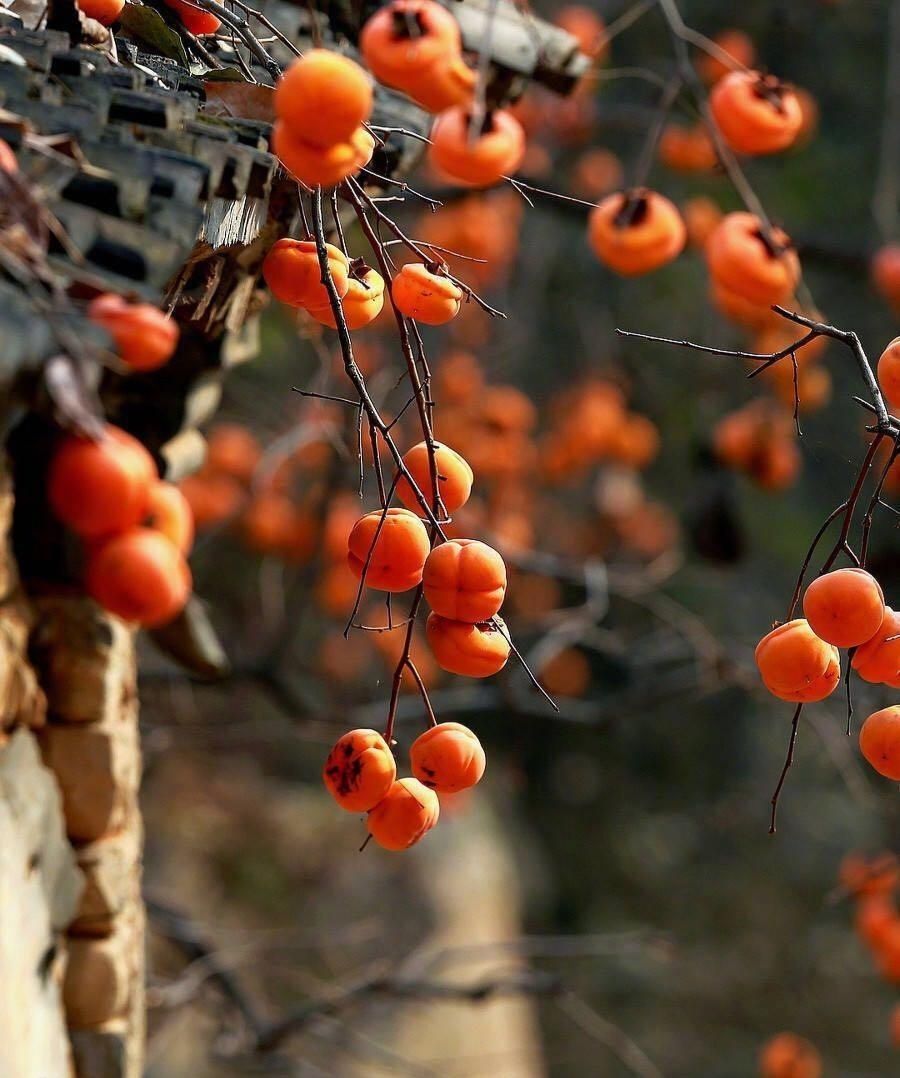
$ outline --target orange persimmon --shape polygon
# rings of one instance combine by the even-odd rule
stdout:
[[[409,750],[411,769],[415,777],[425,786],[441,794],[451,794],[474,786],[483,776],[486,764],[485,753],[477,736],[464,725],[454,722],[443,722],[432,727],[414,741]]]
[[[773,695],[791,702],[815,702],[823,699],[836,689],[840,676],[840,659],[837,649],[816,636],[805,619],[796,619],[772,629],[757,645],[755,657],[764,685]]]
[[[822,1063],[820,1054],[811,1042],[791,1032],[783,1032],[771,1038],[762,1048],[759,1059],[759,1068],[760,1078],[822,1078]]]
[[[316,243],[312,240],[300,240],[282,237],[268,251],[262,265],[262,274],[274,296],[290,306],[321,309],[329,305],[328,290],[322,282]],[[349,288],[350,263],[343,251],[331,244],[326,244],[329,272],[339,299],[345,296]]]
[[[439,271],[439,267],[431,268],[423,263],[409,263],[401,267],[391,282],[391,293],[393,301],[400,313],[428,325],[442,325],[452,319],[459,313],[463,292],[445,273]]]
[[[653,191],[641,189],[609,195],[590,212],[588,226],[588,239],[598,259],[618,274],[628,276],[644,274],[660,267],[676,258],[683,248],[686,240],[686,230],[678,210],[670,200]]]
[[[474,186],[488,186],[516,171],[521,163],[526,147],[524,130],[513,114],[507,110],[497,109],[488,113],[479,131],[473,135],[470,129],[471,116],[466,108],[459,106],[443,111],[435,121],[430,135],[429,160],[440,171],[455,181]]]
[[[375,320],[383,309],[385,294],[385,280],[376,270],[365,265],[356,267],[352,262],[347,290],[340,302],[347,328],[351,330],[361,329]],[[309,314],[318,322],[336,329],[337,324],[330,304],[322,307],[308,307]]]
[[[91,549],[86,563],[85,582],[87,593],[105,609],[127,621],[132,621],[148,627],[159,626],[172,620],[184,606],[190,594],[192,581],[189,567],[184,557],[165,535],[151,528],[135,527],[121,532]]]
[[[492,622],[474,624],[447,619],[432,612],[426,622],[426,637],[439,666],[448,672],[471,677],[488,677],[500,671],[507,662],[511,648],[505,633],[505,625],[499,617],[495,617]]]
[[[303,140],[281,119],[273,125],[271,140],[272,149],[287,171],[308,188],[335,186],[367,165],[371,159],[375,148],[374,137],[362,126],[358,127],[348,139],[322,147]]]
[[[453,513],[468,502],[473,482],[473,472],[466,460],[447,445],[436,441],[434,445],[434,464],[441,502],[448,515]],[[427,444],[423,441],[414,446],[404,454],[403,461],[416,486],[431,504],[433,497],[433,486],[430,455]],[[422,509],[413,487],[402,474],[396,483],[396,494],[404,506],[422,516]]]
[[[180,332],[176,323],[157,308],[145,303],[130,304],[114,293],[105,293],[95,298],[89,305],[87,312],[89,320],[105,329],[113,340],[117,352],[126,365],[136,371],[152,371],[166,364],[174,353],[178,343]]]
[[[447,619],[473,623],[487,621],[498,612],[504,600],[507,583],[506,565],[498,552],[480,541],[469,539],[453,539],[434,548],[426,560],[423,573],[424,596],[434,612]]]
[[[430,549],[428,534],[421,520],[410,511],[398,508],[390,508],[385,512],[377,510],[367,514],[357,520],[348,538],[348,566],[359,579],[365,571],[365,583],[375,589],[393,592],[402,592],[414,587],[421,581],[423,568]]]
[[[790,246],[790,238],[780,228],[771,229],[771,237],[777,249],[773,251],[766,240],[761,221],[755,215],[744,212],[734,212],[726,215],[708,239],[705,252],[710,273],[714,284],[760,307],[781,303],[790,298],[800,278],[800,264],[796,253]]]
[[[879,774],[896,782],[900,782],[900,705],[893,705],[870,714],[861,727],[859,736],[860,750],[867,761]]]
[[[369,811],[366,826],[373,840],[383,848],[392,851],[404,850],[418,842],[438,821],[440,810],[438,796],[415,778],[404,778],[394,782],[384,797]]]
[[[194,519],[191,507],[183,492],[175,485],[162,481],[157,481],[151,485],[148,495],[144,520],[145,526],[158,531],[171,541],[180,553],[187,555],[193,543],[194,535]]]
[[[803,600],[804,614],[813,632],[821,639],[842,648],[856,647],[871,639],[878,631],[885,616],[885,607],[882,589],[875,578],[865,570],[857,567],[847,567],[823,574],[809,584]]]
[[[396,764],[390,748],[382,736],[372,729],[360,728],[348,732],[341,736],[330,751],[323,769],[323,783],[342,809],[353,812],[368,812],[388,794],[396,778]]]
[[[718,80],[710,95],[710,108],[712,116],[723,139],[736,152],[748,155],[761,155],[774,153],[789,147],[797,138],[803,123],[803,115],[800,103],[794,91],[773,76],[753,71],[735,71]]]
[[[361,66],[348,57],[327,49],[313,48],[294,60],[278,80],[273,100],[276,114],[296,137],[309,144],[323,148],[349,141],[360,126],[368,120],[372,110],[373,92],[371,79]]]

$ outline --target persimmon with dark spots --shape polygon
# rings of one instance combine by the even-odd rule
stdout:
[[[865,570],[856,566],[832,571],[820,576],[809,584],[803,599],[803,610],[810,627],[818,637],[841,648],[855,647],[866,642],[878,632],[885,615],[885,607],[882,589],[875,578]]]
[[[430,550],[428,534],[422,520],[406,509],[390,508],[385,512],[379,510],[371,512],[358,519],[348,537],[348,565],[357,578],[365,577],[366,584],[374,589],[395,592],[406,591],[420,583],[425,562]]]
[[[900,782],[900,705],[893,705],[870,714],[861,727],[859,737],[860,749],[864,757],[874,770],[883,776],[896,782]]]
[[[435,476],[442,506],[451,515],[468,502],[473,482],[473,472],[466,460],[447,445],[436,441],[434,445]],[[423,441],[414,446],[403,455],[403,462],[413,481],[430,505],[433,501],[434,486],[431,468],[431,456],[427,444]],[[423,510],[413,487],[402,473],[397,479],[396,494],[403,505],[419,515],[423,515]]]
[[[193,544],[194,536],[194,518],[190,503],[178,487],[168,482],[158,481],[150,486],[143,523],[148,527],[160,532],[184,555],[188,554]]]
[[[387,850],[400,851],[411,847],[423,838],[437,823],[440,813],[439,801],[436,794],[414,778],[404,778],[394,782],[382,800],[369,811],[366,824],[369,834],[378,845]]]
[[[900,243],[891,243],[883,246],[876,251],[871,260],[870,271],[873,285],[882,297],[895,309],[900,309]]]
[[[405,316],[429,325],[441,325],[451,320],[459,313],[463,292],[439,267],[430,267],[423,263],[409,263],[401,267],[391,282],[391,295],[396,308]]]
[[[489,677],[499,672],[507,662],[510,652],[510,644],[505,634],[505,625],[499,617],[495,617],[492,622],[473,624],[444,618],[432,611],[426,622],[426,637],[439,666],[450,673],[477,678]]]
[[[375,139],[363,126],[358,127],[348,139],[323,147],[307,142],[301,138],[283,120],[277,120],[272,129],[271,143],[273,153],[278,157],[285,168],[293,177],[308,188],[335,186],[356,173],[370,162],[375,148]]]
[[[61,441],[51,460],[48,477],[48,498],[51,508],[58,519],[78,535],[92,539],[118,532],[137,524],[146,512],[150,488],[157,478],[156,465],[146,448],[130,434],[112,425],[106,425],[97,440],[72,434]]]
[[[353,812],[369,812],[388,794],[396,778],[396,764],[390,748],[384,738],[373,729],[360,728],[350,731],[339,738],[329,753],[323,769],[323,781],[329,792],[342,809]]]
[[[373,90],[371,79],[362,67],[350,58],[328,49],[313,48],[294,60],[285,70],[277,82],[273,100],[276,114],[297,137],[310,144],[324,148],[350,139],[360,126],[368,120],[372,110]]]
[[[873,636],[857,648],[851,661],[852,667],[863,680],[873,683],[887,684],[900,678],[900,614],[889,607],[885,607],[884,618],[879,628]]]
[[[470,112],[463,105],[443,111],[435,121],[430,136],[429,161],[442,173],[454,181],[473,186],[490,186],[519,169],[526,147],[524,130],[513,114],[507,110],[495,109],[488,113],[479,131],[472,133]]]
[[[754,63],[756,52],[752,39],[744,32],[738,29],[726,29],[712,39],[715,49],[700,56],[697,61],[697,68],[706,82],[711,84],[716,82],[737,69],[748,68]]]
[[[89,320],[105,329],[112,339],[118,354],[124,363],[133,370],[143,372],[155,370],[166,364],[175,352],[180,334],[177,324],[157,308],[145,303],[131,304],[115,293],[106,293],[97,297],[89,304],[87,312]]]
[[[409,750],[411,769],[415,777],[424,785],[440,794],[452,794],[471,787],[478,783],[484,774],[486,763],[485,753],[477,736],[468,728],[457,722],[444,722],[433,726],[415,740]]]
[[[435,547],[426,560],[423,573],[424,596],[431,609],[440,616],[453,620],[474,623],[487,621],[499,611],[505,597],[507,578],[505,563],[498,552],[486,544],[474,539],[454,539]]]
[[[716,285],[760,307],[781,303],[790,298],[800,278],[800,264],[789,237],[780,229],[772,227],[770,234],[775,250],[768,245],[761,220],[752,213],[734,212],[726,215],[709,238],[705,252],[710,273]]]
[[[433,0],[394,0],[377,10],[365,23],[359,36],[359,46],[366,65],[380,82],[405,90],[421,84],[436,65],[461,54],[462,45],[459,25],[447,9]]]
[[[823,700],[834,691],[840,679],[840,659],[837,649],[816,636],[805,619],[799,618],[778,626],[762,638],[756,648],[755,657],[764,685],[772,694],[786,701],[808,703]]]
[[[712,90],[709,101],[712,117],[723,139],[736,152],[748,155],[762,155],[774,153],[787,148],[796,140],[803,123],[803,115],[799,101],[793,90],[773,76],[754,71],[735,71],[720,79]]]
[[[771,1038],[762,1048],[759,1059],[759,1070],[760,1078],[821,1078],[823,1070],[821,1056],[819,1052],[812,1043],[792,1032],[782,1032]]]
[[[385,294],[385,282],[380,273],[368,266],[356,268],[351,265],[347,291],[340,300],[340,305],[347,328],[351,330],[361,329],[373,322],[383,310]],[[308,307],[309,314],[318,322],[336,329],[337,323],[330,303],[322,307]]]
[[[644,189],[612,194],[598,204],[589,215],[588,236],[592,249],[599,260],[618,274],[628,276],[640,275],[659,268],[675,259],[682,250],[686,240],[686,232],[683,220],[672,202],[656,192]]]
[[[281,238],[268,251],[262,265],[262,274],[274,296],[291,307],[322,308],[330,304],[328,289],[323,283],[315,241]],[[345,296],[349,288],[350,263],[343,251],[331,244],[326,244],[327,259],[330,277],[339,298]]]
[[[85,574],[86,592],[105,609],[123,619],[147,627],[156,627],[170,622],[182,609],[190,596],[192,581],[190,569],[184,557],[166,536],[152,528],[134,527],[121,532],[92,547],[88,553]]]

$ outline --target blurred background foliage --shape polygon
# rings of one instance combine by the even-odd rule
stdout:
[[[632,1073],[609,1047],[608,1021],[629,1035],[668,1077],[732,1078],[754,1074],[760,1042],[782,1028],[794,1029],[820,1046],[829,1076],[872,1078],[897,1073],[886,1024],[897,993],[877,978],[851,930],[849,907],[834,896],[838,862],[847,851],[900,847],[895,789],[862,769],[838,698],[807,710],[775,837],[768,835],[768,801],[784,757],[791,709],[756,691],[750,672],[754,642],[784,611],[809,539],[852,482],[864,448],[864,415],[850,400],[859,387],[851,357],[832,342],[824,359],[834,383],[832,401],[802,421],[802,474],[789,489],[771,494],[711,464],[707,447],[717,419],[762,392],[740,362],[616,337],[617,327],[737,348],[748,342],[709,305],[704,260],[695,250],[650,277],[621,281],[597,264],[586,246],[584,209],[538,197],[532,210],[506,192],[488,202],[496,228],[509,230],[507,271],[484,290],[508,319],[465,318],[454,340],[432,331],[426,341],[437,370],[450,349],[474,350],[488,381],[525,389],[547,429],[558,395],[587,377],[612,379],[659,429],[662,448],[642,479],[648,495],[677,517],[681,537],[650,559],[606,544],[595,535],[598,466],[570,485],[542,486],[519,556],[544,551],[578,562],[608,553],[612,596],[600,623],[602,647],[584,649],[591,683],[555,717],[509,668],[482,699],[444,681],[435,692],[439,718],[458,718],[478,731],[490,758],[484,783],[422,845],[402,856],[358,849],[364,832],[353,818],[335,811],[318,778],[327,747],[346,727],[380,724],[391,676],[357,632],[337,648],[345,616],[327,616],[315,596],[323,565],[315,550],[291,560],[253,552],[239,527],[218,526],[197,546],[195,577],[235,668],[224,684],[192,684],[147,648],[142,691],[146,754],[147,893],[191,918],[271,1017],[379,969],[424,968],[440,947],[462,948],[447,969],[465,983],[511,966],[487,944],[524,937],[536,967],[554,973],[576,995],[468,1004],[371,999],[314,1019],[272,1056],[234,1056],[235,1012],[203,978],[185,1002],[165,993],[183,962],[161,935],[154,943],[150,1073],[155,1078],[228,1074],[610,1075]],[[812,92],[822,117],[816,137],[797,151],[748,163],[748,175],[771,216],[796,238],[814,302],[836,326],[856,329],[873,360],[898,330],[897,319],[869,286],[866,260],[881,241],[869,206],[881,147],[889,0],[852,3],[684,0],[685,21],[708,35],[736,25],[751,35],[766,68]],[[262,356],[231,375],[221,419],[248,426],[265,447],[328,416],[338,448],[298,473],[302,499],[321,486],[327,501],[356,485],[355,419],[291,392],[292,385],[345,394],[330,332],[317,336],[273,304],[264,314]],[[614,151],[630,174],[659,91],[638,79],[602,80],[588,140],[573,143],[541,132],[546,171],[534,183],[573,192],[577,163],[590,144]],[[652,11],[614,41],[608,66],[671,71],[673,51],[662,19]],[[727,210],[739,205],[723,176],[681,177],[656,163],[649,182],[678,202],[702,193]],[[380,351],[377,393],[389,413],[403,406],[402,358],[389,326],[358,337]],[[529,569],[512,581],[508,621],[526,654],[549,632],[514,595],[540,576]],[[890,603],[898,586],[896,521],[885,511],[877,520],[873,554]],[[542,448],[523,476],[495,479],[493,492],[539,486]],[[409,696],[399,726],[400,751],[418,733],[422,708]],[[878,686],[857,688],[858,714],[892,702]],[[557,606],[576,607],[584,589],[566,580],[553,585]],[[740,556],[724,561],[695,537],[711,530]],[[413,200],[397,212],[415,235],[429,210]],[[720,650],[711,672],[683,658],[698,646]],[[598,9],[609,22],[627,5],[609,2]],[[644,581],[630,599],[614,581]]]

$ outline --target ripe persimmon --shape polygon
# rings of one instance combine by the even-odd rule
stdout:
[[[383,309],[385,294],[385,280],[376,270],[365,265],[358,267],[351,263],[351,268],[347,291],[340,301],[347,328],[353,330],[363,328],[375,320]],[[332,328],[338,327],[331,307],[328,303],[325,307],[308,307],[309,314],[317,321]]]
[[[318,146],[301,139],[283,120],[278,120],[273,126],[271,139],[272,149],[283,165],[297,180],[309,188],[335,186],[367,165],[371,159],[375,148],[374,138],[363,126],[358,127],[347,140],[333,143],[325,147]]]
[[[246,507],[241,518],[241,534],[249,548],[263,554],[287,554],[294,542],[300,521],[300,514],[290,498],[273,490],[258,493]]]
[[[477,736],[464,725],[454,722],[444,722],[433,726],[414,741],[409,749],[411,768],[414,776],[425,786],[441,794],[452,794],[475,785],[483,776],[486,764],[485,753]]]
[[[445,405],[468,404],[476,398],[484,383],[484,375],[477,358],[470,352],[460,350],[449,353],[441,358],[433,374],[433,386]]]
[[[773,76],[754,71],[735,71],[718,80],[710,95],[710,109],[718,130],[727,144],[738,153],[749,155],[762,155],[777,152],[788,147],[796,140],[803,123],[803,115],[799,100],[793,90]]]
[[[900,335],[889,343],[882,353],[878,361],[877,370],[878,379],[883,393],[890,407],[895,410],[900,409]]]
[[[885,606],[884,618],[879,628],[873,636],[857,648],[850,664],[863,680],[873,683],[888,684],[900,678],[900,614]]]
[[[900,922],[894,903],[884,894],[864,895],[857,904],[854,921],[854,928],[860,939],[873,949],[878,948],[885,938],[886,934]]]
[[[434,449],[434,460],[438,489],[442,505],[448,514],[452,514],[468,502],[473,482],[473,472],[466,460],[447,445],[436,441]],[[431,460],[427,444],[423,441],[414,446],[404,454],[403,462],[416,485],[431,505],[433,498],[433,483],[431,469]],[[396,485],[397,498],[411,510],[422,516],[422,508],[410,482],[401,474]]]
[[[582,198],[596,200],[621,188],[624,177],[624,173],[621,161],[612,151],[601,148],[592,148],[582,153],[575,163],[571,171],[570,179],[572,192]]]
[[[172,620],[184,606],[190,594],[192,582],[190,569],[184,557],[165,535],[151,528],[133,527],[113,536],[90,550],[86,563],[85,582],[87,593],[106,610],[122,618],[149,627],[159,626]]]
[[[836,688],[840,677],[840,658],[837,649],[816,636],[805,619],[796,619],[778,626],[761,639],[756,648],[755,657],[764,685],[773,695],[788,701],[809,703],[824,699]]]
[[[561,696],[573,698],[583,697],[589,688],[591,680],[590,663],[582,650],[570,646],[559,651],[541,665],[538,674],[541,685],[554,697]]]
[[[391,292],[394,303],[401,314],[429,325],[441,325],[453,319],[459,312],[463,294],[461,289],[437,267],[431,268],[423,263],[409,263],[404,265],[394,277],[391,284]]]
[[[157,469],[152,457],[139,441],[119,428],[107,424],[98,440],[72,435],[62,440],[51,460],[48,477],[48,499],[55,516],[74,532],[86,538],[96,538],[129,528],[141,520],[146,510],[150,487],[157,477]]]
[[[718,163],[718,157],[713,143],[705,127],[701,124],[690,128],[674,124],[668,124],[661,134],[658,146],[658,152],[660,159],[666,166],[674,171],[686,173],[703,173],[712,171]]]
[[[863,569],[856,567],[848,567],[825,573],[810,583],[804,596],[803,611],[811,629],[819,638],[842,648],[855,647],[871,639],[878,631],[884,618],[885,608],[882,589],[873,576]]]
[[[751,38],[743,31],[736,29],[727,29],[716,35],[712,40],[718,52],[706,53],[699,58],[696,65],[705,81],[711,84],[716,82],[736,69],[751,67],[755,58],[755,47]],[[725,56],[718,55],[723,52]]]
[[[361,66],[348,57],[327,49],[313,48],[294,60],[278,80],[274,96],[275,113],[299,140],[322,148],[349,141],[358,128],[369,119],[372,110],[373,92],[371,79]]]
[[[424,595],[433,611],[444,618],[473,623],[487,621],[498,612],[504,600],[507,583],[506,567],[502,558],[497,551],[480,541],[469,539],[454,539],[435,547],[426,560],[423,575]]]
[[[339,738],[329,753],[323,769],[323,782],[331,795],[343,809],[353,812],[368,812],[388,794],[396,778],[396,764],[390,748],[382,736],[373,729],[360,728],[350,731]]]
[[[212,13],[202,9],[186,0],[164,0],[164,2],[179,18],[186,30],[197,36],[204,36],[216,33],[221,27],[221,20]]]
[[[252,481],[262,458],[262,449],[257,439],[249,429],[239,423],[220,423],[210,430],[207,439],[206,469],[221,473],[248,484]]]
[[[199,530],[204,530],[222,522],[236,513],[245,497],[244,489],[237,480],[226,474],[206,470],[194,475],[188,476],[180,482],[179,489],[190,507],[195,528]]]
[[[389,508],[385,513],[379,510],[367,514],[357,520],[348,538],[348,566],[358,578],[362,578],[365,569],[365,583],[375,589],[393,592],[402,592],[414,587],[421,581],[423,568],[430,549],[428,534],[421,520],[407,509]]]
[[[820,1054],[811,1042],[791,1032],[782,1032],[771,1038],[762,1048],[759,1059],[760,1078],[822,1078],[822,1063]]]
[[[683,249],[686,238],[685,226],[677,209],[671,201],[654,191],[639,189],[609,195],[590,212],[588,227],[589,242],[599,260],[620,275],[631,276],[650,272],[673,260]]]
[[[394,782],[382,800],[369,811],[367,819],[367,828],[374,841],[383,848],[392,851],[404,850],[418,842],[438,821],[440,810],[438,796],[415,778],[404,778]]]
[[[410,80],[405,88],[408,95],[425,110],[434,114],[438,114],[455,107],[467,106],[472,99],[477,77],[475,71],[458,55],[454,54],[435,63],[429,70],[426,77]]]
[[[184,555],[189,554],[194,538],[194,519],[191,507],[186,497],[178,487],[168,482],[156,481],[149,489],[144,520],[145,526],[160,532]]]
[[[703,196],[698,196],[687,200],[682,209],[682,213],[686,228],[688,242],[692,247],[703,250],[711,234],[722,220],[723,214],[718,205],[710,198]]]
[[[262,274],[274,296],[290,306],[320,309],[329,305],[328,291],[322,282],[317,250],[315,241],[281,238],[268,251],[262,265]],[[345,296],[349,288],[350,263],[343,251],[331,244],[326,244],[330,274],[339,298]]]
[[[422,83],[434,66],[461,54],[461,37],[458,24],[448,10],[434,0],[393,0],[374,13],[365,23],[359,37],[360,50],[367,66],[379,81],[404,90]]]
[[[791,296],[800,278],[800,264],[796,253],[790,246],[790,239],[780,228],[771,229],[771,237],[778,250],[772,251],[765,238],[762,223],[755,215],[744,212],[733,212],[725,216],[708,240],[705,253],[711,276],[715,284],[755,304],[763,307],[784,302]]]
[[[429,161],[441,172],[455,181],[472,186],[489,186],[517,170],[523,158],[526,146],[524,130],[514,115],[507,110],[497,109],[488,113],[479,131],[473,134],[470,130],[471,115],[466,108],[459,106],[443,111],[435,120],[430,136]]]
[[[593,59],[598,59],[608,50],[609,44],[605,35],[605,24],[601,17],[591,8],[581,4],[568,4],[557,12],[553,22],[575,38],[581,52]]]
[[[491,622],[474,624],[447,619],[433,612],[426,620],[426,637],[439,666],[448,672],[471,677],[488,677],[500,671],[507,662],[511,648],[505,633],[505,625],[498,616]]]
[[[87,313],[90,320],[107,331],[112,338],[118,353],[125,364],[136,371],[149,371],[157,369],[167,363],[173,354],[178,343],[180,332],[176,323],[157,308],[149,304],[129,304],[121,297],[113,293],[104,293],[93,300],[89,305]]]
[[[77,5],[82,14],[98,22],[104,26],[111,26],[119,17],[124,7],[124,0],[77,0]]]
[[[882,297],[895,309],[900,308],[900,243],[886,244],[874,253],[871,261],[870,270],[873,285]]]
[[[862,754],[875,771],[887,778],[900,783],[900,705],[895,705],[872,713],[865,721],[860,730],[859,741]]]
[[[883,852],[870,859],[856,853],[848,854],[841,862],[838,875],[841,886],[851,895],[857,898],[877,895],[881,896],[890,895],[900,884],[900,862],[895,854],[888,852]]]

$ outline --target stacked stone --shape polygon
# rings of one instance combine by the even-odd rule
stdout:
[[[67,932],[68,960],[62,994],[78,1078],[138,1078],[142,1072],[144,915],[140,892],[142,835],[138,801],[140,754],[133,631],[86,599],[54,596],[35,599],[36,623],[31,640],[31,655],[47,700],[47,721],[39,735],[44,761],[54,773],[61,792],[65,826],[85,882],[79,905]]]

